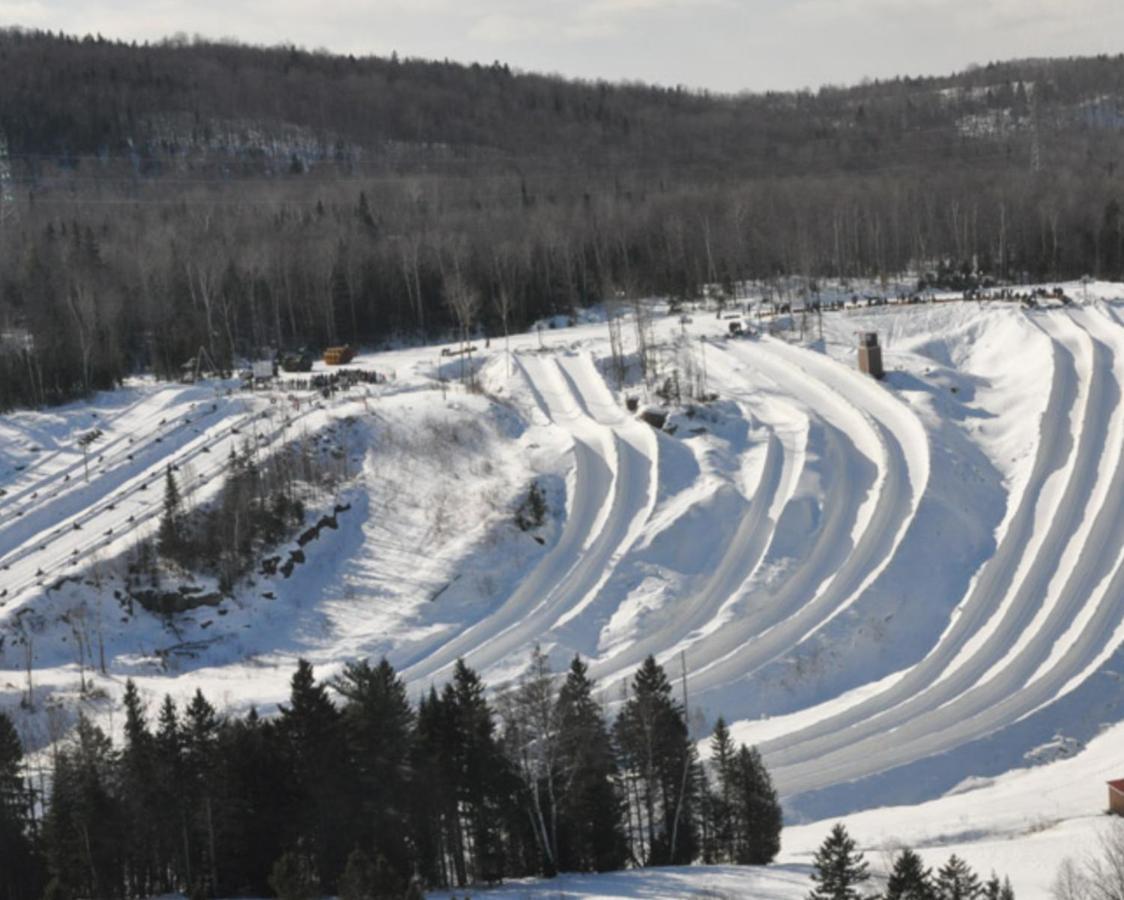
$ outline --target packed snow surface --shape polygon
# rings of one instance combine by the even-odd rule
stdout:
[[[297,656],[307,657],[325,677],[356,656],[388,656],[415,694],[444,679],[461,656],[497,687],[517,676],[536,642],[561,670],[575,652],[588,659],[610,710],[631,672],[651,652],[677,677],[684,667],[700,741],[721,713],[739,740],[759,744],[782,796],[788,821],[781,866],[761,874],[728,869],[667,870],[652,883],[636,872],[553,884],[562,896],[803,896],[810,854],[838,817],[880,864],[902,842],[918,847],[931,863],[957,851],[980,870],[1008,872],[1021,896],[1044,896],[1063,856],[1080,854],[1104,822],[1105,780],[1124,775],[1124,402],[1124,288],[1098,283],[1069,289],[1078,302],[1029,309],[999,301],[846,309],[803,324],[754,337],[734,337],[714,312],[656,316],[651,326],[656,378],[639,376],[632,321],[623,322],[626,372],[613,365],[604,321],[484,342],[464,359],[429,347],[362,356],[354,364],[388,376],[323,396],[295,380],[252,393],[226,381],[174,386],[141,381],[70,407],[0,416],[0,706],[12,710],[29,743],[43,747],[57,731],[58,717],[43,714],[47,698],[77,701],[79,642],[107,699],[80,701],[111,725],[112,700],[131,676],[151,698],[203,691],[233,711],[282,701]],[[290,576],[256,574],[220,603],[164,619],[123,602],[122,558],[159,520],[165,470],[174,465],[190,506],[215,496],[232,447],[266,456],[301,440],[329,448],[343,463],[335,488],[309,501],[312,512],[345,508]],[[888,374],[878,382],[857,371],[854,334],[878,331]],[[527,532],[515,527],[515,511],[536,480],[547,498],[546,521]],[[37,713],[19,712],[29,654]],[[640,419],[627,402],[668,415],[662,430]],[[670,380],[680,384],[679,400],[665,407],[655,392]],[[496,896],[538,893],[534,885],[514,885]]]

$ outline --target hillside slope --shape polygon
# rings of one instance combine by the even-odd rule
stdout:
[[[388,656],[417,697],[462,657],[497,687],[518,674],[537,643],[561,670],[575,652],[587,658],[607,703],[648,652],[677,673],[682,659],[700,732],[723,713],[737,737],[761,746],[793,824],[792,860],[805,862],[821,819],[857,813],[871,834],[894,832],[876,808],[925,803],[933,818],[915,837],[921,845],[941,834],[986,862],[976,839],[1023,840],[1042,813],[988,807],[987,792],[1025,781],[1050,790],[1055,769],[1080,790],[1060,789],[1050,824],[1097,815],[1108,727],[1124,721],[1118,675],[1124,626],[1124,289],[1100,283],[1070,292],[1089,301],[1027,310],[1003,301],[853,308],[823,315],[823,340],[804,344],[791,331],[753,339],[724,337],[726,322],[699,308],[690,322],[659,315],[650,326],[661,376],[646,387],[629,367],[619,389],[604,323],[560,327],[480,347],[463,363],[432,348],[362,356],[357,363],[392,377],[322,398],[295,382],[258,394],[231,393],[229,383],[176,388],[143,381],[85,406],[3,417],[0,463],[0,702],[13,709],[25,687],[29,651],[36,698],[75,699],[80,660],[112,699],[128,675],[151,697],[204,690],[233,708],[268,707],[285,697],[293,662],[302,655],[328,676],[350,658]],[[290,576],[260,573],[219,604],[164,618],[121,601],[129,586],[121,564],[135,538],[156,527],[162,477],[170,463],[192,480],[191,503],[204,503],[227,452],[250,433],[263,458],[296,439],[328,447],[343,462],[338,482],[309,503],[338,515],[338,529],[323,530]],[[673,404],[660,431],[628,412],[626,396],[653,407],[670,384],[717,394],[711,401]],[[880,332],[888,375],[881,384],[855,371],[854,331]],[[515,527],[514,512],[534,479],[548,498],[545,522],[528,532]],[[25,736],[41,746],[58,723],[20,713]],[[100,427],[87,483],[77,436]],[[482,390],[464,393],[457,378],[474,370]],[[105,654],[106,674],[98,674],[93,646]]]

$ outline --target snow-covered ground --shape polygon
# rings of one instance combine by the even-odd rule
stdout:
[[[267,708],[284,698],[296,656],[308,657],[326,675],[354,657],[388,655],[416,693],[444,678],[461,655],[496,685],[517,674],[536,641],[561,669],[575,651],[588,658],[609,705],[643,656],[653,652],[677,674],[684,659],[700,738],[721,712],[738,739],[759,744],[782,794],[788,820],[781,867],[764,873],[722,869],[668,870],[641,885],[635,873],[505,889],[500,897],[552,891],[563,896],[803,896],[810,853],[840,817],[877,863],[905,842],[936,863],[956,851],[983,872],[1009,872],[1021,897],[1045,896],[1060,859],[1084,852],[1104,823],[1105,779],[1124,776],[1124,402],[1124,286],[1067,286],[1079,304],[1028,310],[1000,301],[853,309],[823,315],[823,339],[804,344],[790,335],[727,339],[728,322],[703,311],[653,321],[664,376],[703,377],[713,402],[680,404],[660,432],[627,411],[626,397],[653,408],[659,401],[642,382],[615,383],[604,322],[557,328],[480,346],[467,362],[426,347],[360,357],[355,364],[393,377],[326,398],[290,385],[250,395],[223,384],[172,386],[141,382],[72,407],[0,417],[0,694],[32,744],[44,744],[59,727],[45,699],[77,699],[76,639],[104,649],[108,671],[94,680],[112,699],[130,675],[152,697],[203,690],[229,709]],[[191,504],[216,491],[229,450],[250,441],[265,455],[294,440],[318,441],[344,460],[344,478],[312,507],[348,507],[289,577],[257,575],[230,600],[167,620],[120,604],[119,556],[158,521],[165,467],[174,463]],[[888,373],[881,384],[855,371],[855,331],[879,331]],[[514,527],[514,511],[536,478],[549,499],[547,522],[529,533]],[[25,686],[26,638],[31,640],[37,713],[15,710]],[[466,392],[457,379],[465,366],[475,371],[481,390]],[[109,722],[112,702],[82,701]],[[78,437],[100,428],[84,460]],[[636,334],[624,323],[627,353]]]

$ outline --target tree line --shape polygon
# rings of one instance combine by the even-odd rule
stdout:
[[[866,887],[871,878],[869,865],[842,823],[837,823],[814,855],[812,878],[814,886],[807,900],[903,900],[1014,900],[1015,894],[1008,878],[1001,878],[993,872],[988,879],[982,880],[963,859],[954,854],[934,873],[914,850],[906,846],[895,854],[883,892],[871,894]]]
[[[691,299],[708,286],[803,277],[883,280],[907,274],[964,286],[981,277],[1002,281],[1124,276],[1124,219],[1121,215],[1124,57],[1012,62],[941,79],[900,79],[843,89],[730,97],[661,88],[570,81],[488,67],[411,60],[340,57],[297,50],[174,40],[151,46],[8,29],[0,33],[0,408],[60,402],[114,385],[136,371],[174,379],[199,352],[220,372],[272,349],[494,336],[622,295]]]
[[[386,898],[419,897],[425,887],[464,887],[524,876],[703,862],[767,864],[779,850],[781,811],[767,771],[755,749],[735,745],[721,720],[714,729],[712,763],[703,765],[690,738],[684,708],[663,668],[650,656],[636,673],[613,720],[605,717],[584,663],[576,657],[564,677],[556,677],[537,649],[527,672],[490,701],[480,677],[461,660],[448,683],[411,704],[404,684],[389,663],[351,662],[335,678],[317,682],[311,664],[299,661],[288,697],[276,716],[222,715],[199,691],[183,709],[168,696],[152,715],[133,682],[126,682],[121,745],[83,714],[70,737],[52,749],[48,795],[38,797],[22,776],[19,741],[7,716],[0,717],[0,898],[143,897],[180,890],[192,897],[239,896]]]

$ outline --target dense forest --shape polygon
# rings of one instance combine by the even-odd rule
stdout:
[[[389,663],[350,662],[336,678],[320,683],[303,660],[292,677],[290,699],[274,717],[222,715],[199,691],[183,710],[167,697],[157,711],[149,711],[132,681],[126,685],[122,744],[118,746],[92,720],[81,716],[72,735],[53,749],[48,779],[25,781],[18,738],[9,718],[0,714],[0,896],[6,900],[145,897],[176,891],[195,897],[273,895],[291,900],[337,894],[345,900],[396,900],[422,896],[423,887],[479,885],[517,876],[600,871],[696,861],[765,864],[778,853],[782,811],[757,750],[735,745],[721,719],[715,727],[710,764],[702,765],[688,732],[685,709],[665,671],[650,657],[637,672],[614,720],[606,720],[583,661],[575,658],[563,679],[553,675],[538,651],[523,678],[489,702],[482,681],[461,661],[448,684],[411,705],[404,685]]]
[[[102,39],[8,30],[0,33],[0,407],[55,402],[114,384],[131,371],[173,377],[202,347],[218,369],[276,348],[443,338],[456,331],[496,334],[619,295],[694,298],[702,287],[789,276],[881,279],[929,272],[959,284],[980,277],[1012,281],[1124,275],[1124,56],[998,63],[945,78],[906,78],[810,92],[723,96],[677,89],[571,81],[486,66],[391,58],[363,58],[179,39],[141,46]]]

